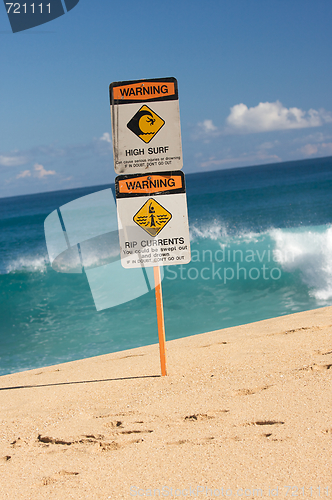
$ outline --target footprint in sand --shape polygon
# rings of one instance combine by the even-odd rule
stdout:
[[[116,429],[123,428],[123,422],[119,420],[116,421],[112,421],[104,423],[105,427],[109,427],[113,429]]]
[[[236,395],[252,395],[263,391],[271,387],[270,385],[266,385],[266,386],[257,387],[257,388],[248,389],[244,388],[245,389],[239,389],[236,391]]]
[[[99,444],[101,451],[110,451],[117,450],[122,447],[116,442],[114,441],[110,442],[100,442]]]
[[[184,421],[200,421],[204,420],[216,418],[213,416],[211,416],[207,414],[201,414],[197,413],[199,414],[194,414],[186,416],[184,419]]]
[[[211,347],[217,345],[225,345],[228,343],[224,341],[221,342],[219,342],[212,344],[210,344],[199,346],[199,348],[206,348]]]
[[[172,442],[168,442],[165,444],[170,445],[182,445],[190,442],[188,441],[190,440],[182,439],[184,440],[180,440]]]
[[[314,363],[313,365],[303,367],[298,369],[298,371],[324,371],[328,370],[332,368],[332,364],[330,364],[318,365]]]
[[[41,443],[48,444],[67,445],[71,445],[76,441],[67,441],[60,439],[47,436],[44,436],[38,435],[37,440]]]
[[[79,472],[75,472],[63,470],[62,470],[51,476],[41,478],[41,485],[44,486],[52,485],[60,480],[59,476],[75,476],[79,475]]]
[[[131,434],[148,433],[152,433],[154,431],[152,430],[130,430],[126,431],[121,431],[120,434],[126,434],[124,435]]]
[[[315,364],[311,366],[311,370],[316,371],[323,371],[328,370],[332,368],[332,364],[321,365],[317,365]]]
[[[282,425],[286,422],[283,421],[271,420],[258,420],[258,421],[242,424],[245,426],[257,426],[274,425]]]
[[[116,358],[119,359],[124,359],[128,358],[137,357],[145,356],[145,354],[134,354],[130,355],[127,355],[120,358]]]
[[[319,349],[320,350],[315,350],[315,354],[322,355],[328,355],[332,354],[332,350],[327,351],[323,352]]]
[[[9,444],[14,448],[20,447],[27,444],[29,443],[26,440],[22,439],[20,437],[18,438]]]
[[[102,451],[109,451],[117,449],[121,447],[117,442],[113,441],[109,442],[104,440],[104,435],[85,435],[80,438],[75,439],[71,440],[66,440],[52,437],[48,436],[44,436],[38,435],[37,441],[47,446],[50,445],[57,445],[70,446],[75,444],[82,445],[88,445],[95,444],[99,445],[99,449]]]

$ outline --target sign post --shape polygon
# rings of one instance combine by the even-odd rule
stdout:
[[[159,346],[160,356],[161,372],[162,376],[166,376],[167,374],[166,344],[165,337],[164,313],[163,308],[162,291],[160,269],[159,265],[154,267],[155,292],[158,330]]]
[[[116,173],[120,174],[115,180],[119,233],[120,253],[122,266],[127,269],[153,267],[154,276],[161,371],[162,377],[167,375],[165,331],[160,266],[186,264],[190,262],[190,243],[184,173],[180,172],[183,165],[177,82],[175,78],[162,78],[156,79],[114,82],[110,86],[110,96],[112,123],[114,166]]]

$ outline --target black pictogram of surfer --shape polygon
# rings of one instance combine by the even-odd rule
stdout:
[[[146,106],[141,107],[127,124],[127,128],[131,131],[146,143],[148,143],[163,126],[165,123],[163,119],[159,117],[156,113]]]
[[[149,132],[145,131],[148,125],[150,124],[150,126],[154,124],[155,123],[155,119],[152,114],[152,113],[147,110],[143,110],[136,113],[136,114],[128,124],[127,127],[138,136],[145,134],[149,134]],[[150,131],[150,135],[155,133],[154,131]],[[139,127],[142,126],[144,130],[143,130]],[[143,119],[141,124],[141,119]]]

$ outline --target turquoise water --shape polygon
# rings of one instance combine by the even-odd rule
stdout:
[[[192,256],[192,262],[187,265],[165,267],[163,285],[166,333],[168,340],[332,304],[332,157],[320,159],[186,175]],[[50,267],[44,236],[44,221],[48,214],[63,204],[106,187],[101,186],[51,193],[0,199],[0,288],[1,292],[0,375],[158,342],[154,291],[122,305],[97,312],[85,274],[59,274]]]

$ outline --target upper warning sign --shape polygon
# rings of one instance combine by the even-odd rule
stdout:
[[[174,77],[120,82],[113,82],[110,86],[110,95],[113,143],[115,171],[120,174],[134,174],[144,172],[158,172],[180,170],[183,166],[177,82]]]

